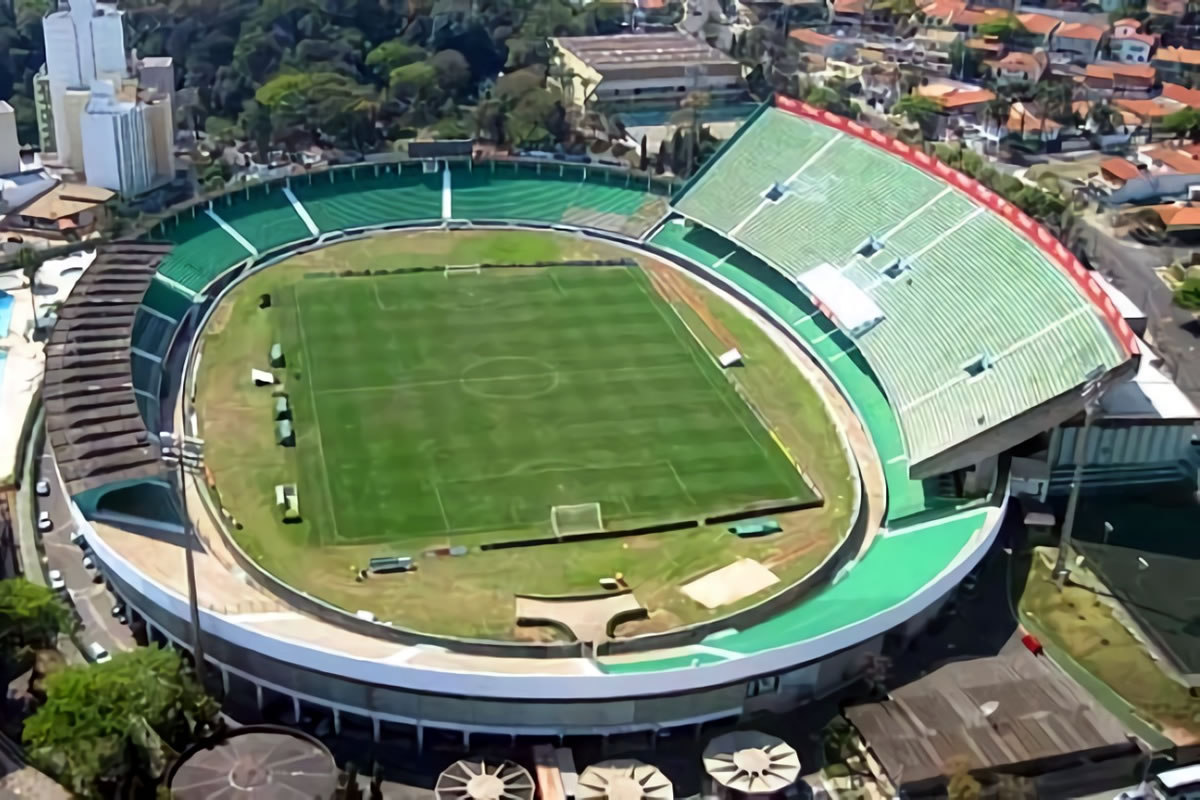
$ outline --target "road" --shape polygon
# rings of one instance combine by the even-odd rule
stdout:
[[[49,497],[35,497],[39,512],[48,511],[55,527],[41,536],[47,560],[47,570],[56,569],[62,572],[70,599],[78,614],[83,626],[77,637],[85,646],[96,641],[111,653],[134,648],[136,643],[130,629],[111,615],[112,608],[118,601],[103,583],[93,582],[91,573],[82,566],[82,549],[69,540],[75,529],[63,489],[50,477],[52,488]],[[39,475],[54,476],[49,455],[42,454]],[[27,559],[25,563],[36,563],[36,559]]]
[[[1090,263],[1146,313],[1148,326],[1148,341],[1163,357],[1170,373],[1181,390],[1196,404],[1200,406],[1200,320],[1174,305],[1170,290],[1153,271],[1178,257],[1186,258],[1190,251],[1161,247],[1150,247],[1118,238],[1105,229],[1100,221],[1088,220],[1089,224],[1082,229]]]

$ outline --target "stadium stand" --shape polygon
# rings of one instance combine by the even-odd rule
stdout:
[[[180,291],[160,280],[153,280],[149,286],[145,295],[142,299],[142,305],[176,321],[180,321],[192,305],[192,298],[185,295]]]
[[[226,269],[249,258],[251,254],[204,212],[203,207],[195,207],[159,225],[152,233],[152,238],[163,238],[175,244],[163,262],[160,272],[164,276],[195,292],[200,292]]]
[[[130,338],[139,303],[160,264],[170,249],[168,245],[120,241],[101,247],[92,266],[85,272],[58,313],[58,321],[46,347],[47,359],[43,390],[47,433],[68,490],[83,507],[89,504],[88,495],[98,495],[123,482],[159,478],[163,470],[157,444],[151,439],[135,396],[135,373],[152,360],[129,356]],[[142,381],[154,380],[143,374]]]
[[[452,172],[452,216],[456,219],[510,221],[524,220],[579,225],[633,235],[644,233],[665,211],[666,202],[655,195],[657,184],[612,171],[556,162],[529,164],[518,162],[491,161],[483,164],[456,165]]]
[[[883,318],[850,343],[870,364],[897,415],[911,469],[918,475],[934,475],[975,463],[980,454],[969,444],[985,434],[997,438],[985,448],[994,453],[1033,435],[1029,426],[1003,425],[1038,409],[1037,431],[1047,429],[1082,409],[1081,387],[1090,380],[1129,366],[1136,347],[1125,323],[1099,304],[1093,283],[1063,247],[1021,213],[986,190],[915,150],[849,122],[786,99],[765,107],[675,196],[673,208],[802,283],[809,272],[827,264],[839,269],[860,294],[844,302],[861,304],[869,298],[883,311]],[[830,298],[811,298],[829,314]]]
[[[290,187],[322,233],[402,223],[440,220],[442,216],[442,176],[436,173],[424,174],[420,163],[356,166],[351,168],[331,170],[289,180]]]
[[[241,189],[226,195],[213,203],[213,211],[229,224],[261,253],[311,237],[311,233],[294,209],[279,184],[263,184],[258,186]]]

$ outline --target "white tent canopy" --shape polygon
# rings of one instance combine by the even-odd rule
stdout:
[[[829,264],[822,264],[796,277],[797,281],[804,290],[809,293],[838,324],[854,336],[862,335],[885,318],[885,314],[869,294]]]

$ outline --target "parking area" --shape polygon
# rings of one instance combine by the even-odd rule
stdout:
[[[53,478],[55,472],[49,455],[43,454],[39,465],[37,490],[34,497],[40,528],[44,527],[43,514],[49,519],[49,529],[37,531],[46,557],[47,580],[53,586],[60,581],[83,626],[75,638],[86,648],[97,642],[108,654],[136,647],[134,635],[128,626],[122,622],[123,617],[112,613],[120,601],[102,581],[96,582],[96,569],[85,566],[85,551],[71,539],[76,532],[64,492]]]

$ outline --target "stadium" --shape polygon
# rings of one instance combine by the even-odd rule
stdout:
[[[874,654],[917,636],[989,549],[1008,505],[1008,451],[1082,413],[1090,390],[1127,379],[1137,370],[1137,338],[1086,270],[1043,228],[998,196],[915,148],[782,96],[760,108],[685,185],[585,164],[444,156],[333,169],[240,189],[171,215],[141,239],[107,244],[63,306],[46,353],[45,428],[61,484],[103,574],[156,641],[191,648],[182,519],[196,527],[195,570],[205,657],[229,697],[260,710],[279,704],[387,739],[447,730],[456,735],[607,735],[700,726],[809,700],[857,678]]]

